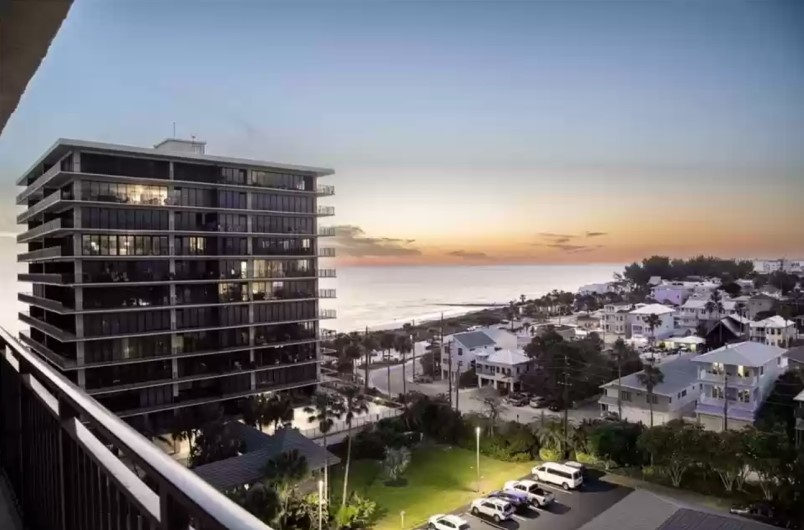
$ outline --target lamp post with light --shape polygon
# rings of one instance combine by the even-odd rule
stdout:
[[[318,529],[322,530],[323,524],[323,496],[324,484],[323,480],[318,479]]]
[[[480,451],[479,453],[480,445],[480,437],[481,429],[478,425],[475,430],[476,434],[476,463],[477,479],[477,483],[476,487],[479,494],[480,492]]]

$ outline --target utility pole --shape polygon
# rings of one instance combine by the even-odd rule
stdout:
[[[416,345],[414,339],[414,334],[413,329],[415,325],[415,320],[411,320],[411,332],[409,336],[411,342],[412,348],[412,378],[415,383],[416,374],[415,369],[416,371],[416,353],[415,349]]]
[[[618,352],[616,355],[617,359],[618,386],[617,395],[618,417],[618,421],[622,421],[622,413],[621,380],[621,368],[622,352]]]
[[[564,382],[563,395],[564,417],[563,423],[564,439],[564,458],[568,458],[568,412],[569,402],[569,358],[565,349],[564,356]]]
[[[369,388],[369,369],[370,353],[369,348],[365,347],[366,352],[365,353],[365,362],[364,366],[365,378],[365,392],[368,392]],[[368,328],[366,325],[365,333],[365,337],[366,343],[368,340]]]
[[[455,391],[455,407],[456,411],[459,411],[459,384],[460,372],[462,361],[458,361],[457,365]]]
[[[451,349],[448,353],[448,364],[447,368],[448,378],[448,393],[451,407],[452,403],[452,353]],[[444,348],[444,342],[443,319],[443,313],[442,311],[440,322],[440,349],[442,357],[445,351]]]
[[[724,364],[724,408],[723,412],[724,416],[723,423],[723,431],[726,432],[728,428],[728,379],[729,375],[728,372],[727,365]]]

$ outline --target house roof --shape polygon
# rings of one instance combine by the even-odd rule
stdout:
[[[804,346],[799,346],[788,350],[785,356],[791,361],[804,365]]]
[[[663,382],[655,386],[653,390],[654,394],[666,396],[674,396],[680,391],[692,385],[698,378],[698,366],[691,361],[697,356],[694,354],[688,354],[656,365],[661,371],[664,378]],[[645,387],[639,380],[639,375],[644,371],[640,371],[635,373],[624,376],[619,383],[616,379],[601,386],[601,388],[615,387],[619,386],[633,389],[646,391]]]
[[[485,333],[480,331],[476,331],[472,332],[466,332],[454,334],[453,339],[459,342],[468,349],[480,348],[490,346],[494,346],[495,344],[494,340]]]
[[[766,530],[775,528],[765,524],[696,506],[683,504],[674,500],[662,497],[643,489],[637,489],[581,527],[580,530]]]
[[[756,342],[746,341],[727,345],[695,358],[693,362],[706,363],[717,363],[755,367],[763,366],[768,362],[779,357],[784,354],[786,350],[778,347]]]
[[[488,353],[490,354],[482,356],[482,361],[485,362],[509,365],[513,366],[514,365],[526,363],[531,360],[528,356],[519,351],[505,350],[499,350]]]
[[[804,390],[798,394],[793,398],[795,400],[793,401],[804,402]]]
[[[703,299],[690,298],[680,307],[690,309],[704,309],[708,301],[709,300]]]
[[[268,435],[236,421],[232,424],[238,437],[246,444],[246,453],[230,458],[197,467],[192,469],[196,474],[218,490],[225,491],[246,484],[254,483],[262,478],[265,465],[277,456],[296,449],[306,459],[308,467],[311,471],[321,469],[327,464],[331,466],[340,462],[339,458],[304,436],[296,429],[279,429],[275,435]],[[248,430],[252,430],[252,434],[245,434]],[[239,425],[246,428],[236,427]]]
[[[648,304],[641,307],[636,308],[629,313],[639,315],[644,315],[655,314],[660,315],[664,314],[673,313],[675,310],[671,307],[661,304]]]
[[[796,324],[791,320],[787,320],[780,316],[776,315],[767,318],[758,322],[752,322],[750,327],[777,328],[785,328],[790,326],[794,326]]]

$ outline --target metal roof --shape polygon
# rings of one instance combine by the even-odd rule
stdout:
[[[461,343],[465,347],[470,349],[486,347],[487,346],[494,346],[496,343],[486,333],[479,331],[473,332],[464,332],[453,335],[453,339]]]
[[[730,365],[738,365],[752,367],[760,367],[784,354],[786,350],[778,347],[756,342],[745,341],[733,344],[729,344],[705,354],[701,355],[694,359],[694,362],[703,363],[720,363]]]
[[[655,366],[661,370],[664,377],[663,382],[654,387],[653,394],[673,397],[679,392],[687,388],[695,382],[698,378],[698,366],[692,362],[697,354],[687,354],[675,359],[669,360]],[[646,387],[640,383],[638,375],[644,372],[640,371],[635,373],[622,377],[620,386],[628,388],[646,391]],[[601,386],[601,388],[618,387],[618,382],[616,379]]]
[[[785,355],[789,360],[800,364],[804,364],[804,346],[799,346],[788,350]]]
[[[711,511],[705,508],[684,504],[680,502],[659,496],[643,489],[637,489],[628,495],[610,508],[582,526],[579,530],[767,530],[775,527],[728,514]]]
[[[197,475],[218,490],[225,491],[242,485],[256,482],[263,478],[263,469],[270,460],[284,453],[296,450],[306,459],[309,470],[314,471],[322,468],[326,465],[334,465],[340,462],[339,458],[304,436],[296,429],[286,428],[278,430],[275,435],[269,435],[241,423],[237,422],[232,425],[237,436],[246,445],[246,453],[238,456],[200,466],[192,469]]]

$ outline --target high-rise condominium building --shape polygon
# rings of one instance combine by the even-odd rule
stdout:
[[[242,398],[256,393],[288,389],[313,390],[319,379],[319,320],[334,317],[333,312],[319,308],[319,299],[334,296],[334,290],[319,290],[319,278],[334,276],[334,270],[319,268],[319,258],[334,256],[333,249],[319,247],[319,236],[332,235],[333,228],[318,228],[317,217],[333,215],[333,207],[319,206],[317,198],[333,194],[333,186],[318,186],[318,178],[332,174],[332,170],[206,155],[203,142],[169,139],[151,149],[64,139],[57,141],[17,183],[25,188],[16,201],[28,208],[16,220],[27,227],[17,240],[29,247],[18,259],[28,263],[28,272],[18,278],[33,285],[31,292],[18,295],[31,309],[19,317],[31,330],[20,335],[23,342],[106,406],[139,428],[166,429],[178,409],[219,402],[233,413]]]

